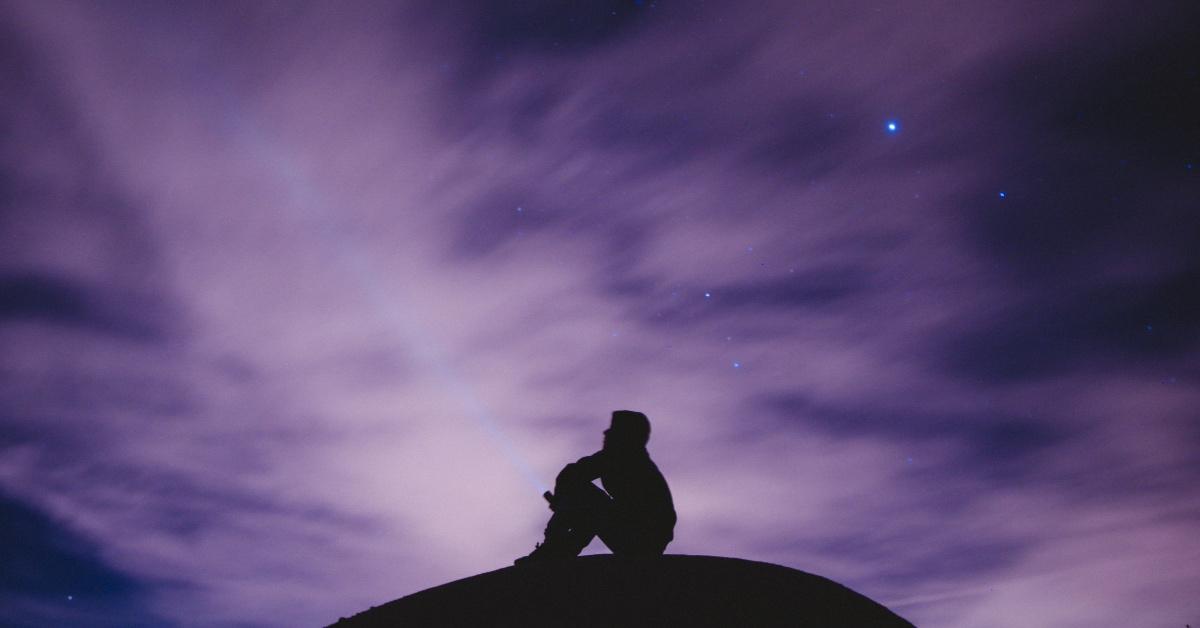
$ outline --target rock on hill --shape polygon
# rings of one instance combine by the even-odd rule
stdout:
[[[635,559],[598,555],[556,563],[505,568],[434,587],[370,609],[335,624],[338,628],[445,626],[783,626],[799,628],[913,628],[911,624],[878,603],[828,579],[778,565],[729,558],[679,555]]]

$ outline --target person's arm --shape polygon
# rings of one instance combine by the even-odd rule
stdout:
[[[566,465],[556,478],[556,485],[562,485],[563,483],[592,482],[601,476],[605,465],[605,456],[603,450],[592,455],[584,457],[573,463]]]
[[[555,491],[559,492],[566,486],[579,483],[589,483],[600,477],[604,468],[605,460],[604,452],[600,451],[593,455],[587,456],[565,466],[556,478]],[[551,510],[557,510],[556,495],[547,491],[543,496],[548,503]]]

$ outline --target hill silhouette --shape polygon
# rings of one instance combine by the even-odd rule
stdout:
[[[556,562],[503,568],[418,592],[336,622],[338,628],[437,626],[785,626],[796,628],[913,628],[911,624],[878,603],[826,578],[773,564],[721,557],[672,555],[638,558],[597,555]]]

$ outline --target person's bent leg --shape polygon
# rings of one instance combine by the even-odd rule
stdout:
[[[542,542],[535,545],[534,549],[530,554],[516,559],[513,564],[518,565],[537,562],[561,560],[571,558],[578,555],[579,551],[573,548],[577,543],[566,514],[556,511],[550,518],[544,530],[544,537]]]
[[[557,483],[551,506],[554,512],[544,531],[544,541],[536,547],[530,555],[516,560],[516,564],[537,560],[555,560],[575,557],[587,546],[604,525],[605,518],[611,507],[611,498],[602,490],[590,482],[570,484]]]
[[[608,494],[590,482],[557,485],[554,500],[555,516],[562,515],[561,520],[565,528],[562,537],[564,550],[576,556],[587,546],[600,530],[604,529],[611,510],[612,501]]]

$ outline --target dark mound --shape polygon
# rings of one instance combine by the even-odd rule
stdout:
[[[621,558],[600,554],[558,563],[505,568],[428,589],[339,621],[335,626],[349,628],[392,626],[775,626],[823,628],[912,628],[911,624],[875,602],[828,579],[777,565],[729,558],[677,555],[648,558]]]

